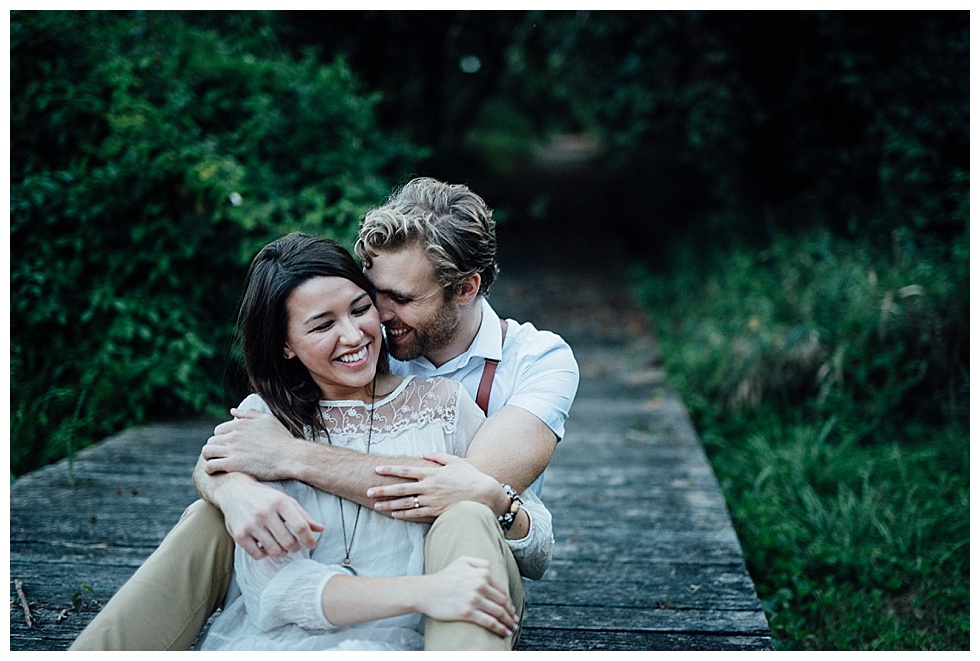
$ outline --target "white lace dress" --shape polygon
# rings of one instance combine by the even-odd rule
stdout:
[[[422,574],[424,541],[429,525],[396,520],[362,506],[358,520],[357,505],[294,480],[268,483],[295,498],[325,528],[312,552],[308,548],[281,558],[252,559],[242,548],[236,547],[234,578],[224,610],[216,617],[200,649],[208,650],[421,650],[423,645],[424,615],[416,613],[343,627],[333,626],[324,615],[321,602],[324,585],[333,576],[345,572],[341,565],[346,551],[341,519],[342,506],[352,564],[361,576],[398,576]],[[416,456],[437,450],[463,457],[473,436],[486,417],[458,383],[446,379],[409,377],[374,407],[370,454],[382,456]],[[539,578],[550,563],[553,541],[550,515],[537,497],[528,492],[521,494],[531,520],[531,531],[524,539],[509,543],[524,576]],[[372,407],[358,401],[323,401],[323,409],[331,444],[365,452]],[[251,394],[240,407],[269,412],[261,398]],[[350,542],[355,518],[358,522],[354,539]],[[329,442],[322,436],[314,442]]]

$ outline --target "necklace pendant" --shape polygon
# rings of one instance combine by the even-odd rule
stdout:
[[[354,576],[357,576],[358,574],[355,568],[350,565],[349,559],[345,559],[342,564],[342,568]]]

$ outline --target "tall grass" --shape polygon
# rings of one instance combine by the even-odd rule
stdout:
[[[724,493],[779,649],[969,649],[968,253],[964,241],[928,244],[898,231],[884,247],[822,234],[778,238],[765,250],[737,249],[710,260],[680,258],[669,274],[643,273],[641,292],[656,322],[668,372],[692,413]]]

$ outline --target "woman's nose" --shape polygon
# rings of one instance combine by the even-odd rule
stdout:
[[[359,343],[364,335],[363,331],[353,318],[347,317],[340,322],[340,340],[346,344],[355,345]]]

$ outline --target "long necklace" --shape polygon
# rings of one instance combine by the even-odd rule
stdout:
[[[339,502],[342,527],[342,531],[344,542],[345,556],[342,563],[342,568],[357,577],[358,571],[350,564],[350,554],[357,528],[362,507],[358,502],[357,506],[356,513],[350,540],[348,541],[346,530],[344,511],[344,499],[341,498]],[[375,406],[377,374],[376,374],[372,384],[372,397],[366,447],[366,453],[370,453],[372,440],[375,411]]]

